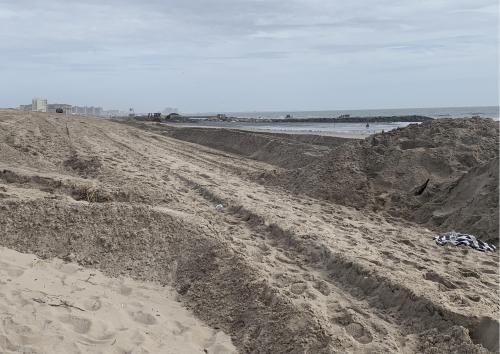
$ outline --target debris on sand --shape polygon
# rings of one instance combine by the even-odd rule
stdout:
[[[219,212],[220,212],[224,211],[224,207],[223,204],[217,204],[215,207],[215,209]]]
[[[438,245],[442,246],[447,244],[451,244],[455,246],[459,246],[464,245],[480,251],[484,252],[488,251],[495,252],[496,248],[495,246],[482,241],[478,239],[475,236],[467,234],[459,233],[452,231],[436,236],[432,239],[434,239]]]

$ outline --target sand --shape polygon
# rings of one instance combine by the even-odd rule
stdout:
[[[31,254],[23,254],[0,246],[0,315],[0,352],[5,353],[177,353],[237,353],[229,337],[222,332],[210,328],[197,319],[177,301],[175,289],[150,282],[137,281],[126,277],[108,278],[99,271],[84,268],[75,263],[67,262],[59,259],[43,260]]]
[[[228,334],[240,353],[485,353],[498,350],[498,319],[500,308],[498,293],[498,253],[481,253],[470,249],[436,246],[432,238],[435,232],[417,224],[369,210],[359,210],[334,201],[294,192],[258,178],[290,172],[289,168],[173,138],[166,132],[140,129],[106,120],[0,110],[0,244],[12,250],[35,254],[48,262],[54,257],[75,262],[86,271],[101,271],[106,277],[151,282],[175,289],[177,298],[205,327]],[[65,299],[72,304],[80,304],[76,295]],[[139,289],[134,284],[131,295]],[[223,211],[215,207],[223,203]],[[65,340],[65,346],[75,341]]]
[[[488,119],[444,119],[411,126],[382,134],[377,134],[363,140],[346,139],[322,136],[255,133],[236,130],[188,128],[166,130],[164,134],[272,164],[284,169],[256,175],[255,180],[261,184],[283,187],[295,194],[305,194],[355,208],[381,212],[421,223],[435,230],[444,232],[452,230],[473,234],[498,245],[499,225],[498,193],[498,122]],[[416,196],[414,192],[428,180],[426,189]]]

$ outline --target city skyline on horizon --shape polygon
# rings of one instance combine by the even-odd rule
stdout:
[[[84,109],[99,109],[103,114],[101,115],[127,115],[131,113],[138,114],[145,114],[153,112],[159,112],[163,114],[175,113],[190,114],[215,114],[219,113],[232,114],[251,114],[264,113],[274,114],[278,113],[323,112],[339,112],[374,111],[397,111],[406,110],[410,112],[413,110],[434,110],[455,109],[480,108],[496,109],[496,113],[497,117],[500,109],[499,105],[467,106],[449,106],[427,107],[393,107],[371,108],[367,108],[327,109],[305,110],[288,110],[284,109],[271,111],[261,110],[235,111],[224,110],[220,111],[183,111],[173,107],[166,107],[160,110],[150,110],[140,111],[136,110],[132,107],[126,108],[104,108],[100,106],[86,105],[74,105],[70,103],[53,102],[47,100],[49,106],[62,105],[68,105],[74,108]],[[5,107],[8,108],[26,110],[27,106],[31,106],[31,104],[21,104],[14,107]],[[37,98],[44,98],[43,96],[33,97],[33,101]]]
[[[231,110],[211,111],[213,110],[196,111],[182,110],[176,107],[165,107],[162,109],[138,111],[133,107],[112,107],[110,108],[98,105],[78,104],[74,104],[55,101],[48,101],[52,104],[70,105],[76,107],[99,107],[106,111],[114,111],[129,112],[131,108],[138,113],[163,112],[167,110],[171,112],[180,112],[188,114],[220,113],[262,113],[309,112],[349,111],[367,111],[390,110],[409,110],[416,109],[414,110],[429,109],[444,109],[449,108],[453,109],[470,108],[476,108],[480,107],[489,108],[495,108],[500,109],[500,105],[472,105],[450,106],[441,106],[401,107],[384,107],[352,108],[341,108],[319,109],[288,109],[266,110]],[[1,107],[0,108],[10,108],[15,109],[26,105],[21,103],[17,105]],[[45,98],[45,96],[35,96],[37,97],[41,97]]]

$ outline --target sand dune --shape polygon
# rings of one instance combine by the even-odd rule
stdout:
[[[205,328],[207,342],[230,346],[220,333],[214,343],[214,329],[229,334],[238,351],[244,353],[485,353],[498,350],[498,320],[500,305],[498,294],[498,253],[483,253],[459,247],[438,247],[432,239],[434,232],[415,224],[367,210],[359,210],[320,198],[291,193],[285,188],[257,181],[255,177],[290,172],[281,167],[246,157],[179,140],[156,132],[98,119],[5,111],[0,111],[0,241],[3,246],[50,260],[54,257],[73,261],[86,269],[79,271],[88,274],[98,269],[108,277],[102,282],[119,301],[112,301],[110,311],[119,311],[115,305],[126,296],[120,293],[120,277],[153,282],[175,289],[178,300],[204,324],[197,327],[180,322],[189,328]],[[136,300],[144,309],[130,305],[119,320],[141,327],[128,312],[154,315],[147,301]],[[69,311],[61,307],[33,301],[26,297],[29,306],[56,311]],[[80,292],[63,297],[68,303],[86,309]],[[131,296],[142,291],[139,285],[126,282]],[[57,326],[72,332],[73,324],[60,321]],[[144,344],[159,345],[152,338],[144,337]],[[107,319],[110,331],[121,325]],[[81,311],[71,308],[73,315],[82,317]],[[183,311],[188,324],[195,320]],[[171,292],[159,296],[171,301]],[[76,341],[72,340],[60,344],[69,346]],[[203,341],[190,343],[201,348]],[[218,204],[224,204],[224,210],[215,209]],[[87,335],[96,335],[91,326]]]

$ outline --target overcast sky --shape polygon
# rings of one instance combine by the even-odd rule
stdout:
[[[31,101],[33,95],[43,96],[54,102],[126,109],[133,106],[137,111],[154,111],[171,105],[185,112],[271,110],[305,110],[490,105],[498,105],[498,41],[498,0],[143,0],[0,0],[0,106],[17,106]]]

